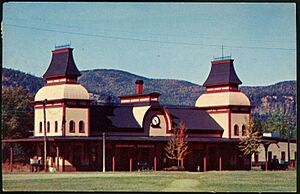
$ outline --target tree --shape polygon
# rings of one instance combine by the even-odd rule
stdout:
[[[244,155],[250,156],[250,160],[254,153],[258,152],[258,149],[260,145],[260,140],[258,140],[262,137],[262,133],[260,128],[256,128],[260,126],[260,122],[256,122],[255,120],[249,119],[247,129],[248,127],[248,132],[246,137],[240,139],[239,147],[241,151],[242,151]],[[251,165],[252,167],[252,164]]]
[[[33,95],[24,90],[20,88],[16,88],[12,89],[8,88],[2,88],[2,110],[1,123],[2,121],[1,130],[1,138],[3,139],[24,138],[29,136],[30,132],[33,128],[33,111],[32,107],[30,103],[33,99]],[[24,144],[14,144],[14,152],[16,156],[15,160],[24,160],[28,156],[28,152],[33,151]],[[9,152],[9,149],[7,145],[3,145],[3,161],[5,161]]]
[[[272,132],[278,133],[281,138],[285,138],[287,139],[289,135],[290,124],[290,120],[288,116],[278,109],[274,111],[273,111],[269,114],[268,118],[266,121],[266,126],[265,126],[267,131]]]
[[[178,167],[184,167],[183,161],[186,156],[188,153],[188,142],[187,137],[188,137],[186,133],[187,130],[183,122],[180,122],[179,124],[179,128],[172,128],[172,134],[167,144],[164,148],[166,152],[166,156],[170,159],[179,161],[178,162]]]

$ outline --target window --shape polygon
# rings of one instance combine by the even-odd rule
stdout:
[[[84,123],[85,122],[81,121],[79,123],[79,133],[84,133],[85,132],[84,129]]]
[[[55,121],[55,133],[59,132],[58,131],[58,123],[59,122]]]
[[[272,151],[268,151],[268,155],[267,158],[268,156],[268,161],[271,161],[272,157]]]
[[[239,129],[238,125],[234,125],[234,134],[235,136],[239,136]]]
[[[259,159],[259,154],[256,152],[255,151],[254,158],[255,163],[257,163]]]
[[[50,133],[50,122],[48,120],[47,125],[47,133]]]
[[[75,133],[75,123],[72,119],[69,124],[69,132],[71,133]]]
[[[242,136],[246,136],[246,134],[247,136],[246,129],[245,125],[242,125]]]
[[[282,152],[281,153],[281,160],[285,161],[286,156],[284,151]]]
[[[41,121],[39,124],[39,131],[41,134],[43,130],[42,129],[43,126]]]

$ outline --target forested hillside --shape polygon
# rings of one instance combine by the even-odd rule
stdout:
[[[105,102],[108,96],[112,96],[113,102],[118,102],[118,96],[134,94],[135,92],[135,82],[138,78],[144,80],[144,93],[157,92],[161,93],[160,102],[162,104],[169,104],[190,106],[194,106],[196,100],[204,91],[204,87],[186,81],[167,79],[152,79],[117,70],[100,69],[98,70],[93,70],[81,71],[82,75],[79,79],[79,82],[91,93],[96,94],[93,96],[101,102]],[[296,81],[284,81],[273,85],[265,86],[258,86],[254,87],[242,86],[241,89],[249,98],[253,106],[252,113],[255,116],[262,116],[271,111],[277,109],[287,113],[296,119]],[[43,79],[32,75],[15,70],[3,68],[2,75],[2,87],[6,88],[9,87],[11,88],[20,87],[25,89],[32,93],[36,93],[38,89],[42,87],[44,83]]]

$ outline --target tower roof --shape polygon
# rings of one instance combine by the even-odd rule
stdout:
[[[72,55],[73,48],[63,48],[61,49],[53,50],[52,53],[52,57],[51,62],[47,70],[43,76],[44,78],[61,77],[61,76],[68,77],[77,77],[81,75],[80,71],[77,68],[73,58],[73,53]]]
[[[222,57],[218,59],[213,61],[212,60],[212,64],[210,72],[208,77],[206,81],[205,81],[203,85],[207,87],[208,86],[230,85],[238,85],[242,83],[238,77],[235,71],[233,64],[233,59],[225,57]]]

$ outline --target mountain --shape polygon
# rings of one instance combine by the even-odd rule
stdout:
[[[112,98],[113,102],[118,102],[118,96],[134,94],[135,92],[135,81],[141,78],[144,82],[144,93],[156,92],[161,93],[160,102],[162,104],[170,104],[188,106],[194,106],[195,102],[199,96],[203,93],[205,88],[202,86],[185,81],[170,79],[152,79],[132,74],[124,71],[109,69],[98,69],[94,70],[81,71],[82,75],[79,79],[80,83],[101,102],[105,102],[110,95]],[[265,115],[267,113],[278,108],[292,116],[295,120],[296,116],[296,109],[297,105],[296,98],[296,81],[284,81],[268,86],[242,86],[241,91],[245,93],[249,98],[253,107],[252,111],[252,115],[257,116]],[[44,79],[12,69],[2,68],[2,87],[8,87],[12,88],[17,87],[21,87],[32,93],[36,93],[44,84]]]

